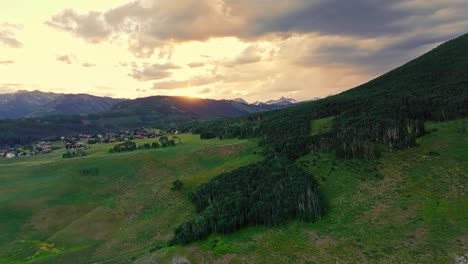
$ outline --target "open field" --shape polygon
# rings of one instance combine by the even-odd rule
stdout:
[[[254,154],[256,143],[238,140],[199,140],[197,135],[180,135],[181,143],[173,147],[112,154],[107,153],[113,144],[93,145],[86,157],[67,159],[61,157],[65,150],[55,151],[51,154],[0,161],[0,257],[1,263],[17,263],[42,261],[55,263],[56,261],[75,262],[89,262],[107,259],[111,257],[125,259],[134,252],[145,251],[156,243],[169,240],[175,227],[193,215],[194,211],[188,198],[188,192],[201,183],[224,171],[230,170],[260,159],[260,155]],[[177,179],[183,180],[184,186],[181,191],[171,191],[172,182]],[[135,141],[139,144],[157,141],[157,139]],[[94,173],[82,174],[82,170],[89,170]]]

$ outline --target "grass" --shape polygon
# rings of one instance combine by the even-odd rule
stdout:
[[[317,178],[329,208],[322,220],[315,223],[293,222],[278,228],[250,227],[229,235],[212,235],[206,240],[182,247],[169,247],[165,245],[175,227],[184,221],[193,217],[194,209],[188,198],[188,193],[217,174],[261,159],[255,142],[236,140],[200,140],[194,135],[182,135],[181,145],[170,148],[111,154],[106,153],[112,145],[95,145],[88,152],[89,156],[67,160],[61,158],[61,151],[37,157],[0,161],[0,263],[88,263],[92,262],[113,263],[169,263],[175,259],[185,259],[195,263],[453,263],[455,258],[468,252],[468,200],[465,189],[468,181],[468,136],[459,129],[465,120],[442,123],[426,123],[426,130],[431,132],[418,140],[418,146],[405,151],[385,152],[382,158],[375,161],[337,160],[333,153],[312,153],[296,161]],[[78,171],[87,168],[99,168],[99,175],[81,176]],[[182,180],[184,185],[181,191],[171,191],[172,183],[176,178]],[[318,122],[322,129],[328,121]]]
[[[311,122],[311,126],[310,124],[311,130],[311,134],[312,136],[330,131],[331,127],[332,128],[334,117],[332,116],[333,117],[329,117],[313,120]]]
[[[259,155],[255,155],[256,143],[243,140],[200,140],[197,135],[180,135],[181,143],[174,147],[111,154],[107,153],[113,144],[94,145],[88,151],[89,156],[71,159],[62,159],[63,150],[55,151],[51,154],[0,161],[0,259],[0,263],[49,262],[87,262],[102,261],[111,258],[125,259],[140,250],[144,250],[161,241],[167,241],[172,235],[173,230],[186,219],[193,217],[194,211],[188,197],[188,193],[201,183],[226,170],[230,170],[261,159]],[[185,184],[181,191],[171,191],[172,181],[179,179]],[[98,170],[97,175],[82,175],[80,171],[93,168]],[[157,141],[153,139],[136,141],[140,144]]]

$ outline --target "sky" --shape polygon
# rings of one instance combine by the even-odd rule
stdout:
[[[350,1],[328,0],[147,0],[134,1],[114,0],[0,0],[0,93],[8,93],[20,90],[36,90],[63,93],[81,93],[122,98],[133,98],[157,95],[179,95],[219,99],[243,98],[250,102],[289,97],[298,100],[306,100],[336,94],[366,82],[429,51],[444,42],[468,32],[468,0],[356,0]]]

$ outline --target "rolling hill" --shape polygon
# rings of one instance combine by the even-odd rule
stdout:
[[[125,100],[122,99],[117,99],[106,97],[100,97],[84,94],[66,94],[48,93],[37,91],[17,91],[19,92],[8,94],[0,94],[0,119],[13,119],[22,118],[41,117],[51,115],[78,115],[108,110],[117,103]]]
[[[42,138],[62,136],[77,133],[98,133],[123,129],[129,129],[144,126],[155,126],[163,128],[174,127],[178,125],[196,121],[211,120],[222,118],[235,117],[278,108],[273,106],[266,107],[250,105],[230,100],[218,100],[194,98],[177,96],[156,96],[118,102],[114,101],[110,102],[105,98],[98,98],[87,95],[62,95],[47,104],[43,109],[52,109],[56,112],[74,113],[89,111],[93,108],[108,108],[107,111],[78,115],[53,115],[36,118],[24,118],[12,120],[0,120],[0,145],[27,144]],[[43,110],[36,110],[36,114],[41,115],[50,114],[54,112]]]
[[[164,115],[168,116],[172,115],[176,116],[179,115],[191,120],[198,119],[205,119],[221,117],[233,117],[264,111],[262,108],[231,100],[218,100],[194,98],[178,96],[153,96],[151,97],[140,98],[133,100],[126,101],[115,105],[110,111],[113,112],[129,113],[143,115]]]

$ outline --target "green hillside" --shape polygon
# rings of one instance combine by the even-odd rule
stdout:
[[[69,261],[73,259],[80,263],[96,260],[103,260],[140,251],[146,251],[159,242],[164,242],[170,239],[176,226],[193,215],[194,211],[186,195],[199,184],[218,174],[258,160],[260,156],[255,154],[255,143],[238,140],[215,140],[203,141],[192,135],[181,135],[181,142],[174,147],[113,154],[107,153],[113,144],[95,145],[88,151],[88,156],[74,159],[62,159],[63,150],[47,155],[9,160],[0,160],[0,231],[2,235],[0,239],[0,263],[48,260],[54,262],[59,260],[62,256]],[[177,178],[183,182],[182,191],[171,191],[172,184]],[[138,145],[152,140],[141,140]],[[94,173],[82,173],[86,170]]]
[[[27,261],[35,263],[86,263],[106,260],[106,263],[123,263],[133,259],[137,263],[169,263],[175,259],[188,259],[193,263],[219,262],[228,263],[292,263],[366,262],[452,263],[455,256],[463,255],[467,251],[468,217],[468,202],[464,188],[467,181],[468,155],[468,137],[463,127],[468,120],[425,124],[428,134],[418,139],[418,147],[403,151],[385,151],[377,161],[350,160],[346,161],[338,160],[333,153],[316,153],[306,155],[295,162],[318,178],[320,191],[326,197],[329,209],[322,220],[312,224],[295,221],[281,227],[250,227],[229,235],[211,235],[208,239],[185,246],[167,246],[167,242],[178,225],[193,217],[196,212],[187,195],[200,184],[219,174],[262,159],[254,142],[238,140],[200,140],[195,135],[183,135],[181,143],[175,147],[115,154],[106,153],[111,144],[93,146],[86,157],[67,160],[61,158],[61,152],[30,158],[0,161],[0,201],[1,223],[0,258],[2,263],[23,263]],[[174,179],[180,179],[184,184],[182,191],[171,190]],[[81,175],[80,170],[97,168],[97,175]]]
[[[282,110],[256,114],[246,117],[219,122],[201,124],[198,131],[202,133],[210,132],[224,138],[236,137],[247,138],[253,137],[262,139],[264,145],[268,147],[270,153],[295,159],[312,150],[335,151],[340,158],[362,158],[371,159],[378,158],[382,144],[392,149],[406,149],[415,145],[416,138],[424,134],[423,123],[428,120],[444,121],[468,116],[468,34],[458,38],[443,44],[426,54],[384,75],[358,87],[334,96]],[[315,128],[312,121],[324,118],[334,119],[323,133],[310,133]]]
[[[338,159],[331,153],[318,153],[306,155],[296,162],[318,178],[322,194],[327,198],[329,210],[321,220],[312,224],[294,221],[285,226],[276,228],[256,227],[247,228],[230,235],[212,235],[209,239],[185,247],[175,248],[171,247],[139,257],[135,263],[168,263],[182,256],[194,263],[393,263],[454,263],[455,257],[464,255],[468,250],[468,201],[464,187],[468,181],[468,135],[461,129],[468,121],[468,120],[438,123],[426,123],[426,129],[431,132],[417,140],[419,146],[409,150],[393,152],[385,151],[378,161],[349,160],[345,161]]]

